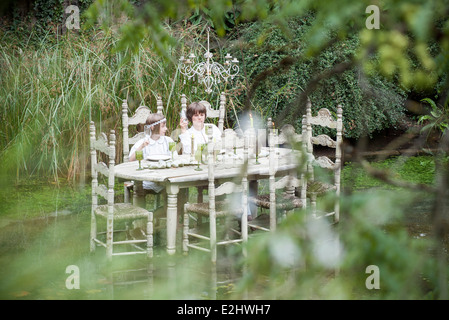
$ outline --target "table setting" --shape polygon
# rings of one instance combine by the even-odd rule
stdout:
[[[187,166],[197,166],[200,164],[207,164],[207,151],[198,151],[193,158],[191,155],[178,155],[176,151],[171,155],[173,156],[161,154],[153,155],[149,156],[143,160],[139,170],[146,169],[160,169],[175,168]],[[243,154],[242,150],[238,150],[227,152],[224,149],[214,153],[216,163],[218,164],[230,161],[243,161]],[[261,148],[257,158],[268,157],[269,152],[267,148]],[[253,153],[248,153],[248,159],[255,159],[256,155]]]

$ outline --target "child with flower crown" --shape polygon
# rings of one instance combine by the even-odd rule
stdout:
[[[167,130],[166,123],[166,119],[163,115],[156,113],[152,113],[147,117],[145,128],[148,128],[150,133],[147,137],[141,139],[134,144],[130,151],[129,161],[136,161],[135,151],[142,150],[144,159],[151,155],[170,155],[171,153],[169,149],[169,143],[174,141],[172,138],[165,136]],[[164,187],[154,182],[147,181],[143,181],[143,187],[148,190],[152,190],[158,193],[165,188]]]

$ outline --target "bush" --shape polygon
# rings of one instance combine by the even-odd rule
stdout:
[[[284,122],[294,124],[298,130],[301,126],[301,117],[297,116],[304,113],[293,112],[298,108],[297,97],[304,90],[311,79],[324,71],[329,70],[338,64],[349,60],[355,55],[359,42],[357,36],[351,36],[343,41],[337,41],[321,54],[309,59],[304,55],[308,40],[303,37],[310,26],[310,21],[314,16],[308,16],[291,20],[288,25],[290,37],[286,36],[279,28],[266,22],[247,23],[240,27],[239,33],[245,46],[243,53],[241,70],[246,70],[249,84],[253,82],[261,73],[278,64],[281,60],[294,62],[291,66],[273,73],[262,81],[256,90],[251,104],[253,108],[260,111],[262,118],[271,117],[275,119],[282,113],[287,114]],[[365,134],[371,136],[376,131],[393,126],[399,125],[404,116],[404,102],[406,95],[404,91],[395,84],[377,75],[367,78],[363,75],[362,71],[355,67],[342,73],[321,81],[316,89],[309,97],[312,103],[312,108],[314,112],[323,107],[329,108],[331,112],[336,113],[337,104],[342,104],[343,110],[345,136],[349,138],[357,138]],[[239,100],[243,104],[243,93]],[[245,83],[241,83],[241,87],[245,87]]]

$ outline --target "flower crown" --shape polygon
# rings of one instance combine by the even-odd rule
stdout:
[[[166,122],[166,118],[164,118],[151,124],[147,125],[144,126],[144,130],[148,129],[150,130],[150,134],[151,136],[152,127],[153,127],[163,122]]]
[[[160,120],[148,125],[145,125],[146,128],[147,126],[150,127],[150,128],[163,122],[166,122],[166,118],[164,118]]]

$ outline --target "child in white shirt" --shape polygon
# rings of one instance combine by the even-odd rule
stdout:
[[[136,161],[135,152],[137,150],[142,150],[144,159],[151,155],[171,155],[169,148],[169,142],[174,142],[170,137],[164,136],[167,130],[165,117],[163,115],[156,113],[152,113],[147,118],[145,127],[150,129],[150,135],[136,142],[130,151],[129,161]],[[143,187],[148,190],[152,190],[158,193],[162,191],[164,187],[154,182],[148,181],[143,181]]]
[[[181,116],[180,123],[181,133],[179,136],[180,142],[181,140],[183,150],[183,154],[192,154],[192,136],[193,138],[193,153],[196,149],[198,144],[207,144],[207,135],[205,131],[205,126],[204,124],[206,116],[207,110],[203,103],[197,102],[193,102],[187,107],[186,114],[186,119]],[[213,136],[215,143],[221,143],[221,133],[217,126],[212,124]],[[189,129],[187,129],[188,121],[192,122],[192,127]]]

